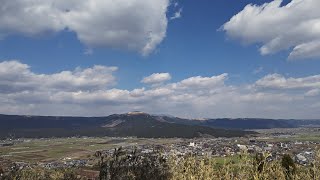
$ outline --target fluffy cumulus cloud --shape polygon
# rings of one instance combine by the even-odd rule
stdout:
[[[151,84],[155,84],[162,83],[171,79],[171,75],[168,73],[154,73],[151,75],[146,77],[141,80],[142,83]]]
[[[53,74],[41,74],[33,72],[31,67],[18,61],[1,61],[0,66],[0,113],[13,114],[62,115],[101,116],[116,113],[121,113],[136,110],[145,111],[151,113],[170,114],[182,117],[196,118],[211,117],[255,117],[278,118],[318,118],[320,114],[319,110],[320,90],[320,75],[296,78],[288,77],[278,74],[271,74],[264,77],[251,84],[231,85],[228,81],[228,74],[222,74],[209,77],[196,76],[187,78],[176,82],[166,82],[166,78],[158,79],[155,83],[163,82],[155,86],[142,87],[131,90],[115,88],[116,80],[114,74],[118,68],[97,65],[89,68],[76,68],[75,70],[58,72]]]
[[[115,78],[112,73],[117,70],[117,67],[111,67],[99,66],[97,65],[91,68],[84,69],[78,68],[72,71],[63,71],[59,73],[53,74],[38,74],[34,73],[30,70],[30,66],[21,63],[17,61],[5,61],[0,63],[0,93],[15,93],[28,92],[41,91],[45,92],[56,91],[60,92],[61,91],[71,92],[76,91],[88,91],[97,90],[111,86],[115,84]]]
[[[169,0],[90,0],[83,1],[73,0],[64,0],[2,0],[0,11],[0,39],[12,34],[18,34],[32,36],[66,30],[72,31],[76,33],[79,40],[89,47],[105,47],[127,49],[141,52],[144,55],[150,54],[165,37],[168,21],[166,14],[170,3]]]
[[[177,83],[177,87],[184,88],[184,89],[193,88],[198,88],[196,89],[202,88],[206,88],[223,86],[224,83],[228,76],[229,75],[225,73],[217,76],[207,77],[195,76],[197,77],[191,77],[187,79],[182,80],[181,82]]]
[[[309,88],[320,89],[320,75],[317,75],[300,78],[287,78],[279,74],[270,74],[261,79],[256,82],[256,86],[259,87],[277,89],[307,89]]]
[[[285,50],[292,50],[289,56],[289,59],[297,59],[320,58],[319,48],[320,50],[320,12],[317,7],[320,7],[320,0],[293,0],[286,5],[282,6],[282,0],[272,0],[274,1],[260,5],[249,4],[240,12],[232,17],[229,21],[222,26],[222,28],[230,38],[237,39],[246,44],[258,43],[262,44],[260,51],[263,55],[276,53]]]

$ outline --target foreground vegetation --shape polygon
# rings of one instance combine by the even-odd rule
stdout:
[[[120,148],[115,150],[114,154],[110,156],[105,156],[99,153],[95,155],[99,160],[97,167],[100,172],[97,174],[96,179],[107,180],[148,180],[152,179],[157,180],[164,180],[168,179],[177,180],[209,180],[213,179],[230,180],[267,180],[271,179],[284,180],[316,180],[320,179],[320,153],[317,153],[315,160],[310,166],[302,166],[295,164],[289,155],[284,155],[281,159],[271,162],[267,161],[268,154],[258,154],[254,156],[246,154],[240,155],[237,161],[230,160],[222,162],[218,161],[214,158],[206,158],[189,155],[184,157],[171,157],[167,158],[160,153],[144,155],[139,154],[135,151],[129,153],[124,151]],[[37,180],[47,179],[58,180],[73,180],[88,179],[89,177],[84,175],[77,169],[58,169],[50,170],[38,168],[24,169],[13,168],[6,172],[0,166],[0,179],[7,180],[13,179],[18,180],[30,179]]]

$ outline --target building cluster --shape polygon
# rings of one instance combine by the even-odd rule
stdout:
[[[291,154],[296,163],[303,165],[308,165],[313,162],[315,155],[316,148],[320,146],[319,142],[305,141],[301,142],[297,141],[270,141],[265,139],[257,138],[248,139],[244,138],[199,138],[195,139],[180,139],[174,143],[154,144],[146,144],[134,145],[130,144],[121,148],[126,151],[135,151],[143,155],[144,154],[159,153],[167,157],[174,156],[182,157],[188,155],[215,157],[225,157],[236,156],[244,153],[253,154],[262,153],[268,155],[267,160],[269,161],[281,159],[284,154]],[[91,156],[84,159],[75,159],[67,157],[51,162],[41,162],[29,165],[31,164],[20,162],[16,162],[15,165],[19,168],[27,168],[35,166],[38,166],[49,169],[62,168],[85,167],[92,167],[99,157],[104,156],[109,156],[113,154],[115,149],[111,148],[109,149],[100,150]]]
[[[40,167],[48,169],[67,168],[84,167],[88,166],[88,160],[86,159],[75,159],[77,160],[61,161],[43,162],[34,163],[18,162],[10,163],[10,169],[28,169],[36,167]],[[9,163],[7,163],[7,167],[9,164]],[[0,159],[0,163],[2,162]]]
[[[269,161],[278,160],[282,158],[284,154],[291,154],[295,162],[301,165],[308,165],[313,162],[314,158],[315,158],[316,148],[320,146],[320,143],[316,142],[308,141],[301,142],[297,141],[280,141],[274,142],[256,138],[250,139],[228,138],[217,138],[215,139],[211,138],[205,139],[192,139],[194,140],[185,139],[173,144],[157,145],[149,145],[128,146],[123,148],[128,151],[135,149],[138,153],[147,154],[156,152],[159,153],[159,152],[165,156],[178,156],[193,155],[197,156],[218,157],[227,157],[239,155],[245,153],[251,154],[253,155],[261,153],[267,155],[267,160]],[[107,150],[101,151],[102,154],[107,155],[111,155],[114,151],[114,149],[109,149]]]
[[[8,138],[10,139],[0,139],[0,147],[5,147],[14,146],[14,145],[28,141],[27,139],[12,139]]]
[[[1,141],[0,142],[0,147],[2,147],[13,146],[14,144],[14,142],[13,141],[3,140]]]
[[[37,164],[41,167],[49,169],[64,168],[70,168],[79,167],[83,167],[87,166],[87,164],[88,160],[86,159],[77,159],[71,160],[72,159],[65,161],[58,161],[43,163],[41,163]]]

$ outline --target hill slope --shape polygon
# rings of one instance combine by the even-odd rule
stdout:
[[[26,137],[30,138],[51,137],[85,136],[118,136],[120,137],[133,136],[149,138],[153,138],[166,137],[166,138],[177,137],[192,138],[201,136],[205,134],[217,137],[225,137],[242,136],[253,133],[240,130],[228,130],[209,127],[193,124],[186,124],[171,122],[160,116],[154,116],[143,113],[129,113],[127,114],[117,114],[104,117],[63,117],[41,116],[22,116],[0,115],[0,138],[13,137]]]
[[[194,120],[177,118],[178,117],[165,117],[164,115],[163,119],[168,122],[183,124],[192,125],[197,125],[217,128],[232,129],[261,129],[284,128],[295,128],[300,127],[313,126],[320,127],[320,120],[299,120],[273,119],[251,118],[243,118],[231,119],[227,118],[219,119]]]
[[[214,119],[208,120],[204,122],[204,125],[212,127],[226,128],[231,129],[263,129],[282,128],[292,128],[299,127],[288,120],[284,120],[264,119],[249,119],[246,118],[242,119]]]
[[[48,137],[90,136],[118,136],[122,137],[131,136],[150,138],[168,137],[166,138],[177,137],[191,138],[206,135],[210,135],[216,137],[223,137],[244,136],[253,132],[243,131],[243,129],[259,129],[282,128],[291,128],[309,126],[320,126],[320,120],[284,120],[262,119],[214,119],[200,120],[184,119],[176,117],[168,116],[152,115],[140,112],[133,112],[124,114],[116,114],[104,117],[65,117],[43,116],[29,116],[7,115],[0,115],[0,138],[13,137],[27,137],[31,138]]]

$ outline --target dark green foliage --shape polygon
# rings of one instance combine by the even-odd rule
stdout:
[[[2,166],[0,164],[0,180],[1,178],[4,174],[4,170]]]
[[[76,177],[78,176],[72,171],[68,171],[64,173],[63,178],[65,180],[78,180],[80,179]]]
[[[11,171],[5,172],[4,173],[1,177],[0,179],[3,180],[19,179],[21,179],[21,175],[19,173],[19,169],[14,163],[13,165],[10,170]]]
[[[21,169],[13,168],[9,172],[2,174],[4,175],[0,177],[0,180],[81,180],[81,177],[77,177],[77,175],[73,170],[67,169],[59,169],[51,170],[40,168]]]
[[[265,161],[263,154],[261,153],[257,153],[255,156],[254,166],[257,167],[257,170],[260,174],[263,170],[264,166],[264,159]]]
[[[149,154],[139,155],[134,151],[130,153],[126,153],[120,148],[116,149],[113,155],[105,158],[105,162],[101,163],[100,176],[100,180],[123,180],[121,179],[130,180],[164,180],[169,179],[170,175],[170,170],[165,158],[157,154]]]
[[[296,169],[296,167],[293,160],[290,155],[286,154],[282,157],[282,159],[281,164],[285,171],[285,173],[287,177],[287,179],[292,179],[292,175],[295,173]]]

